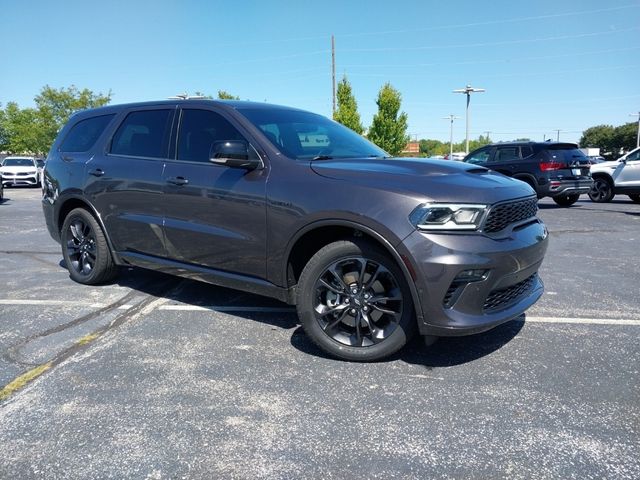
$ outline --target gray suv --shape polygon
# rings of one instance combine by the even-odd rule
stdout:
[[[537,274],[547,247],[548,233],[537,215],[537,195],[528,185],[480,167],[457,162],[394,158],[351,130],[314,113],[260,103],[229,101],[187,100],[110,106],[76,113],[60,132],[47,157],[43,185],[43,210],[50,235],[62,245],[62,254],[72,279],[85,285],[111,281],[122,265],[148,268],[271,297],[295,305],[306,334],[323,350],[342,359],[365,361],[379,360],[399,350],[416,331],[425,336],[465,335],[485,331],[519,316],[542,296],[543,285]]]

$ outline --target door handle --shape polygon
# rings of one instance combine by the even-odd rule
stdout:
[[[188,184],[188,179],[185,178],[180,176],[178,177],[170,177],[166,179],[166,182],[172,184],[176,185],[181,186]]]
[[[88,172],[89,174],[94,176],[99,177],[103,176],[105,173],[102,169],[98,168],[91,170]]]

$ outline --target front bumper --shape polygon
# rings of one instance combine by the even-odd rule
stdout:
[[[38,185],[37,174],[7,173],[2,173],[2,182],[4,186],[17,186],[21,185],[32,186]]]
[[[548,246],[548,233],[543,223],[538,220],[513,229],[505,236],[494,238],[480,234],[435,234],[416,231],[404,240],[402,244],[410,260],[419,306],[419,327],[421,334],[442,336],[465,335],[482,332],[519,316],[537,301],[543,293],[543,284],[537,274]],[[481,280],[469,282],[460,279],[460,272],[474,270],[486,272]]]

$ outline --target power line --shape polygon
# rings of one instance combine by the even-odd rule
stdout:
[[[538,20],[545,20],[555,18],[561,18],[603,13],[616,11],[633,8],[637,8],[638,4],[635,3],[612,7],[590,10],[579,11],[523,17],[519,17],[461,24],[438,25],[416,29],[411,29],[380,31],[359,32],[351,33],[337,34],[336,36],[343,38],[349,38],[365,36],[376,36],[389,35],[403,33],[435,31],[459,28],[467,28],[510,23],[527,22]],[[221,43],[215,45],[219,48],[238,47],[294,42],[300,42],[310,40],[326,40],[326,35],[314,35],[310,36],[293,37],[278,39],[264,39],[254,42],[234,42],[225,44]]]
[[[598,55],[613,53],[626,52],[640,49],[640,45],[633,47],[615,49],[598,50],[583,52],[576,52],[563,54],[542,56],[518,57],[496,60],[489,60],[487,61],[477,60],[457,62],[437,63],[422,63],[400,64],[353,64],[342,65],[343,68],[404,68],[427,67],[440,67],[451,66],[474,65],[487,65],[505,63],[524,62],[562,58],[573,58],[577,56]]]
[[[375,48],[345,49],[341,51],[345,52],[355,53],[376,52],[413,51],[430,50],[448,48],[469,48],[508,45],[537,42],[548,41],[583,38],[604,35],[609,35],[619,33],[623,33],[640,30],[640,27],[633,27],[624,29],[582,33],[583,34],[554,36],[548,37],[542,37],[531,39],[524,39],[494,42],[490,42],[470,44],[433,45],[414,47],[393,47]]]
[[[460,24],[434,26],[418,29],[390,30],[388,31],[366,32],[346,34],[340,36],[345,38],[352,37],[381,35],[430,31],[445,30],[457,28],[466,28],[478,26],[482,26],[529,21],[565,17],[574,16],[597,13],[602,13],[631,8],[637,8],[639,4],[628,4],[620,6],[594,10],[575,12],[570,12],[554,14],[506,19]]]

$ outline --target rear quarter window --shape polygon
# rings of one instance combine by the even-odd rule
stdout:
[[[80,121],[72,127],[61,144],[60,150],[66,152],[84,152],[90,150],[113,118],[116,114],[112,114],[88,118]]]

